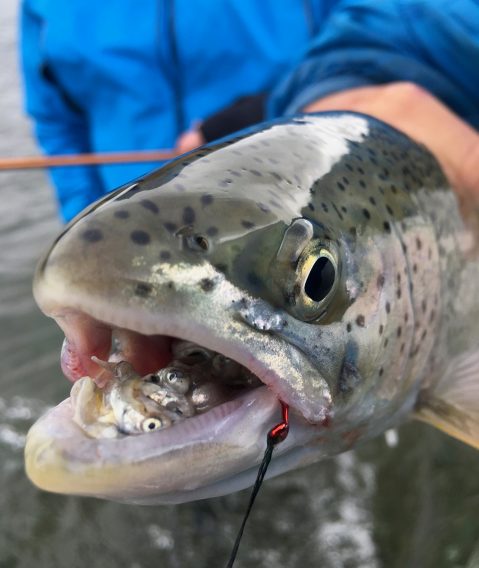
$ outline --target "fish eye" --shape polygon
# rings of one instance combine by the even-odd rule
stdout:
[[[339,280],[339,264],[337,251],[334,246],[316,241],[312,241],[304,250],[297,263],[296,274],[289,294],[291,309],[295,316],[306,321],[312,321],[320,319],[326,312],[337,288]]]
[[[334,286],[335,281],[336,269],[331,259],[326,256],[320,256],[314,263],[309,272],[305,280],[304,289],[305,294],[314,302],[320,302],[325,299]]]
[[[148,432],[156,430],[161,428],[162,426],[162,422],[160,419],[156,418],[148,418],[142,421],[141,428],[143,432]]]
[[[181,371],[176,370],[172,371],[167,371],[165,378],[166,383],[170,386],[177,392],[181,394],[185,394],[189,390],[190,386],[190,382],[188,378]]]

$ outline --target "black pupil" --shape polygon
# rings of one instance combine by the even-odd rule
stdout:
[[[148,425],[148,428],[151,430],[155,429],[156,425],[154,422],[150,422]]]
[[[305,285],[305,293],[310,299],[316,302],[320,302],[326,297],[333,287],[335,279],[335,268],[332,262],[326,257],[320,257],[313,266],[307,278]]]

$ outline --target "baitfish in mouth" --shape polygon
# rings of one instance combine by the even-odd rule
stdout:
[[[112,354],[108,363],[92,355],[93,362],[104,369],[98,380],[103,383],[107,374],[107,381],[101,389],[91,377],[83,377],[74,383],[71,394],[73,421],[90,436],[96,438],[112,438],[124,435],[140,434],[166,428],[209,410],[263,384],[258,378],[240,364],[221,354],[187,341],[173,340],[171,346],[173,359],[167,366],[140,377],[130,363],[119,359],[121,351],[118,341],[113,340]]]

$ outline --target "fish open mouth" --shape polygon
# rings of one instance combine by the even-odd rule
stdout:
[[[75,421],[74,397],[65,400],[39,420],[29,432],[25,451],[27,473],[35,484],[50,491],[81,495],[91,495],[126,502],[147,504],[180,502],[223,494],[249,485],[263,453],[267,431],[281,418],[278,398],[246,365],[233,361],[218,351],[168,335],[148,335],[104,323],[81,312],[70,310],[55,316],[66,336],[62,353],[62,367],[66,376],[76,384],[87,374],[104,390],[108,390],[112,376],[99,361],[127,361],[137,374],[155,374],[181,360],[184,370],[190,365],[193,374],[200,370],[204,374],[198,379],[200,388],[213,377],[217,381],[227,379],[217,390],[221,395],[190,417],[178,421],[170,427],[138,435],[127,435],[119,429],[119,437],[92,436]],[[281,453],[290,449],[294,442],[294,436],[281,447]]]
[[[219,352],[207,348],[197,343],[165,335],[146,335],[123,328],[115,328],[79,312],[68,312],[57,319],[66,333],[61,355],[61,364],[64,375],[73,382],[87,378],[96,383],[96,387],[81,387],[72,389],[72,400],[74,419],[88,434],[100,437],[106,432],[111,438],[113,425],[118,434],[142,434],[176,425],[182,421],[207,412],[211,409],[239,398],[253,390],[266,385],[245,366]],[[112,397],[113,384],[123,383],[132,383],[128,388],[123,388],[125,400],[117,400],[122,394],[115,390],[115,403],[110,410],[110,424],[108,428],[95,429],[85,422],[85,415],[92,422],[92,412],[79,406],[95,405],[91,395],[92,389],[103,393],[103,406],[108,406],[108,399]],[[105,418],[97,415],[95,419],[105,422]],[[132,424],[131,414],[135,417],[136,423]],[[85,389],[90,395],[85,396]]]

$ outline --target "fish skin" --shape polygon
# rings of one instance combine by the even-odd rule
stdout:
[[[433,155],[401,133],[370,117],[353,113],[322,113],[266,124],[185,155],[99,201],[69,224],[39,265],[33,290],[40,307],[62,325],[65,313],[80,311],[102,322],[145,334],[162,333],[187,339],[219,351],[251,368],[279,398],[290,404],[299,434],[278,447],[274,474],[349,449],[353,443],[375,436],[404,419],[413,410],[420,393],[440,381],[446,361],[476,347],[478,306],[469,282],[479,277],[474,235],[461,213],[455,196]],[[54,436],[51,425],[31,432],[27,446],[27,469],[34,482],[48,489],[140,502],[175,502],[224,493],[251,483],[254,474],[242,475],[237,463],[196,482],[196,493],[187,486],[141,489],[137,479],[115,491],[103,489],[99,467],[94,489],[78,488],[78,478],[58,489],[68,461],[81,460],[71,455],[58,466],[55,443],[51,442],[55,474],[49,483],[36,455]],[[295,270],[321,246],[330,251],[338,266],[334,292],[326,307],[310,306]],[[265,430],[257,433],[257,452],[244,457],[243,471],[252,471],[259,462]],[[240,481],[227,483],[236,476]]]

